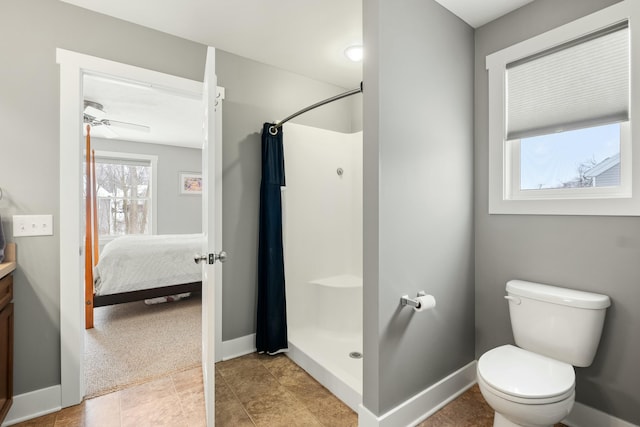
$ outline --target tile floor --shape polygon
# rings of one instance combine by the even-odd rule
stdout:
[[[357,427],[357,415],[349,408],[284,355],[272,357],[252,354],[216,364],[216,427],[292,427],[296,426]],[[18,427],[162,427],[184,427],[205,426],[201,368],[191,369],[85,401],[81,404],[32,420],[14,425]],[[479,387],[475,386],[416,427],[492,427],[493,413],[480,394]]]
[[[162,378],[87,400],[80,404],[45,416],[14,425],[21,427],[88,427],[165,426],[178,427],[205,426],[203,391],[201,369],[197,367]]]
[[[471,388],[416,427],[456,427],[460,426],[467,427],[493,427],[493,411],[484,399],[477,385],[475,385]],[[558,423],[553,427],[566,427],[564,424]]]

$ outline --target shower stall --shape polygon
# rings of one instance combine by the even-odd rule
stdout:
[[[282,190],[283,226],[289,355],[293,360],[355,411],[362,400],[362,190],[362,132],[347,134],[295,124],[288,124],[283,127],[285,136],[284,141],[286,185]]]

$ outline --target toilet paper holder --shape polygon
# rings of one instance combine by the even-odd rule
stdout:
[[[421,302],[415,299],[409,298],[409,296],[404,294],[401,298],[400,303],[402,307],[407,306],[407,305],[417,309],[421,307]],[[417,297],[426,296],[426,292],[424,291],[420,291],[417,293]]]

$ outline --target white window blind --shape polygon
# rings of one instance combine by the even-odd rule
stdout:
[[[629,31],[627,21],[617,25],[526,58],[507,64],[506,140],[511,140],[563,131],[624,121],[629,119]]]

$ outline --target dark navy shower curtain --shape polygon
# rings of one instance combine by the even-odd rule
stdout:
[[[281,186],[285,186],[284,156],[283,149],[282,128],[278,129],[276,135],[271,135],[270,128],[274,125],[265,122],[262,133],[262,177],[260,191],[260,208],[258,262],[258,296],[256,344],[258,352],[276,353],[288,347],[287,332],[284,266],[282,227]]]

